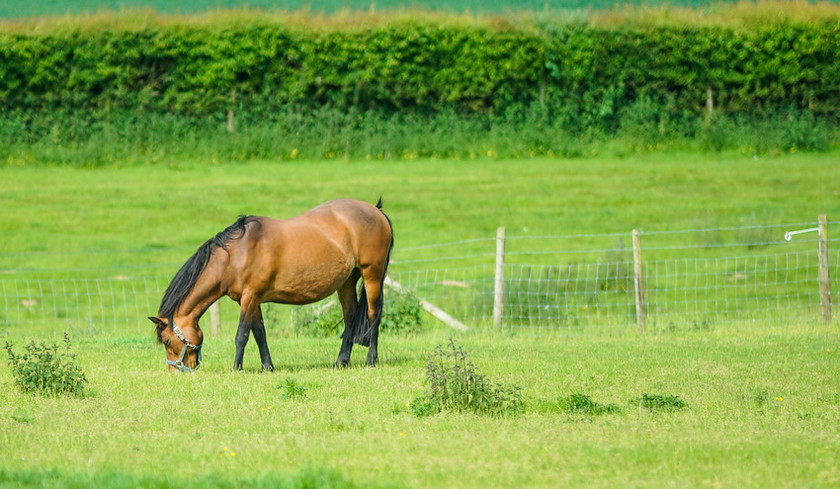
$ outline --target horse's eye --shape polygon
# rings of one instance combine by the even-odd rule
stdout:
[[[170,341],[168,340],[164,340],[163,343],[164,346],[168,348],[170,344]]]

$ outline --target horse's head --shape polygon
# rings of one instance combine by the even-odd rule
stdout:
[[[201,349],[203,341],[203,334],[198,325],[184,325],[180,328],[171,318],[148,317],[156,326],[156,339],[166,347],[167,362],[170,371],[193,372],[201,366]]]

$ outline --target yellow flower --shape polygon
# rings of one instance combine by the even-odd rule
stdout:
[[[775,399],[780,402],[782,402],[785,400],[781,397],[776,397]]]

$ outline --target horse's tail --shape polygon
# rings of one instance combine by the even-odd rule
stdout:
[[[385,278],[390,261],[390,255],[394,245],[393,230],[392,223],[386,214],[382,212],[388,223],[391,236],[389,247],[385,259],[385,263],[380,281],[380,287],[378,296],[376,299],[376,312],[372,324],[368,317],[368,310],[367,291],[362,280],[362,287],[352,325],[352,336],[354,343],[369,347],[370,345],[371,334],[373,329],[377,330],[381,321],[384,299],[383,300]],[[376,206],[381,212],[382,206],[382,199],[381,196]]]

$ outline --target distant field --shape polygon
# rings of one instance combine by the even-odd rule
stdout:
[[[33,2],[29,0],[4,0],[0,5],[0,18],[8,18],[77,13],[93,13],[103,10],[116,10],[128,8],[152,8],[161,12],[176,12],[185,13],[206,10],[248,7],[271,10],[295,10],[304,9],[314,12],[334,12],[340,10],[381,10],[415,8],[459,12],[477,12],[500,13],[525,10],[546,11],[573,9],[603,9],[622,4],[637,5],[638,1],[582,0],[458,0],[453,1],[439,0],[301,0],[186,0],[179,2],[163,0],[48,0]],[[696,6],[710,4],[708,0],[647,0],[644,5],[665,5]]]

